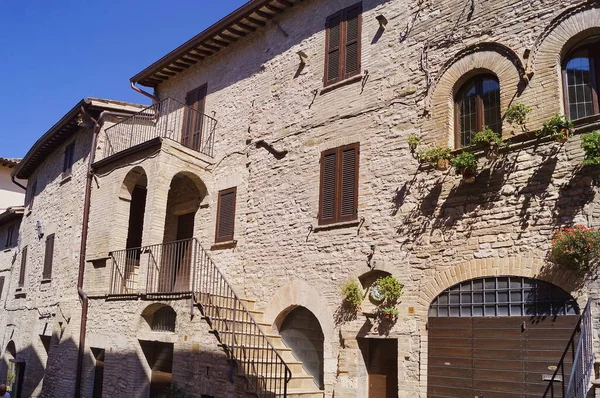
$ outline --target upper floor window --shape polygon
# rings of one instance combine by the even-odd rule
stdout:
[[[28,209],[31,210],[33,206],[33,204],[37,189],[37,180],[34,180],[32,184],[28,186],[28,190],[26,196],[26,202],[28,205]]]
[[[483,131],[486,126],[500,135],[502,125],[500,105],[500,88],[498,80],[494,75],[477,75],[461,86],[457,93],[455,100],[456,127],[455,146],[460,147],[471,145],[471,141],[476,132]]]
[[[63,165],[63,177],[67,177],[67,176],[71,175],[72,169],[72,168],[74,161],[75,142],[70,143],[65,149]]]
[[[357,219],[358,193],[359,153],[359,144],[355,143],[321,152],[321,161],[320,195],[319,216],[319,224],[328,224],[338,222],[351,221]]]
[[[24,246],[22,250],[21,257],[21,264],[19,274],[18,286],[19,288],[23,288],[25,283],[25,279],[26,269],[27,260],[28,246]]]
[[[13,225],[11,225],[7,227],[7,232],[5,244],[5,248],[7,248],[12,247],[14,231],[15,226]]]
[[[563,66],[564,93],[567,117],[572,120],[600,113],[598,102],[598,77],[600,77],[600,41],[597,37],[592,41],[587,41],[573,50],[565,59]]]
[[[326,86],[359,74],[361,69],[361,23],[362,3],[358,3],[335,13],[327,18],[326,23],[326,44],[324,85]]]

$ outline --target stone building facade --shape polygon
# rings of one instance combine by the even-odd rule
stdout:
[[[569,60],[593,57],[579,52],[595,44],[600,30],[600,6],[594,1],[435,1],[370,0],[306,1],[264,0],[250,2],[132,78],[132,83],[154,88],[154,105],[101,131],[94,164],[83,289],[89,298],[82,389],[84,396],[151,396],[172,382],[196,397],[251,396],[252,390],[281,397],[281,362],[291,369],[288,397],[441,396],[436,383],[447,384],[450,396],[525,396],[527,392],[512,392],[514,372],[501,368],[496,379],[475,374],[490,372],[472,353],[465,371],[471,384],[442,370],[455,360],[437,363],[440,341],[457,350],[455,336],[439,338],[431,310],[469,284],[469,300],[475,300],[477,282],[494,284],[493,320],[505,321],[501,298],[503,282],[537,287],[566,297],[565,320],[573,311],[582,313],[589,299],[593,320],[598,318],[598,284],[547,261],[553,231],[576,223],[600,229],[596,171],[581,168],[580,134],[598,128],[597,98],[569,98]],[[481,124],[493,121],[508,145],[494,161],[481,156],[475,183],[467,184],[453,171],[440,172],[419,162],[406,143],[410,134],[419,135],[425,146],[444,145],[460,152],[468,120]],[[370,290],[378,276],[392,275],[405,285],[392,322],[378,317]],[[73,279],[65,279],[57,290],[63,291],[67,316],[52,310],[53,327],[76,345],[80,322],[77,295]],[[563,144],[533,136],[556,113],[575,119],[575,135]],[[547,358],[533,348],[534,340],[519,340],[518,351],[532,356],[528,364],[555,367],[568,341],[558,342]],[[365,290],[362,310],[354,313],[345,308],[340,287],[353,280]],[[54,371],[49,363],[42,389],[51,396],[72,381],[76,374]],[[497,87],[471,119],[460,101],[472,89],[479,98],[486,83]],[[518,337],[546,322],[559,322],[541,309],[519,318]],[[513,103],[532,107],[525,129],[514,128],[503,116]],[[548,385],[546,372],[518,373],[533,397]],[[35,240],[34,218],[25,216],[22,242]],[[483,303],[458,301],[462,311],[488,311]],[[330,181],[335,181],[336,201],[324,206]],[[28,330],[37,334],[38,313],[33,312]],[[327,159],[336,159],[332,176],[327,177]],[[42,200],[53,212],[55,197]],[[39,302],[53,302],[40,291]],[[594,348],[598,343],[597,330],[593,332]]]

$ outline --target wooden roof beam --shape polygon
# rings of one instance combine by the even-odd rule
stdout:
[[[195,60],[204,60],[205,58],[204,56],[194,53],[190,52],[186,54],[186,57],[189,57],[194,59]]]
[[[230,42],[235,42],[239,39],[235,37],[222,32],[217,36],[219,36],[224,39],[229,41]]]
[[[248,31],[252,32],[256,31],[256,28],[241,21],[237,23],[238,26]]]
[[[260,20],[251,16],[247,16],[246,19],[250,22],[254,23],[254,24],[262,27],[266,26],[266,22]]]
[[[233,27],[228,27],[230,28],[226,29],[227,31],[232,33],[236,35],[241,37],[245,37],[247,34],[248,33],[237,29]]]
[[[226,47],[231,43],[225,41],[213,38],[209,40],[213,41],[212,42],[222,47]]]
[[[180,61],[176,61],[172,64],[175,65],[184,69],[186,69],[190,67],[191,65]]]
[[[287,7],[293,7],[294,5],[294,3],[293,3],[288,0],[276,0],[278,3],[283,5]]]
[[[275,15],[271,14],[270,14],[260,10],[256,10],[255,13],[262,18],[269,20]]]
[[[220,50],[220,48],[216,46],[209,44],[205,42],[200,45],[204,47],[206,47],[205,48],[214,52],[216,52]],[[199,51],[197,47],[196,51]]]
[[[267,9],[276,13],[281,13],[285,10],[282,8],[280,8],[268,3],[265,6]]]

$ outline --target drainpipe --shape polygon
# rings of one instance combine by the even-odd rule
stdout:
[[[87,323],[88,302],[89,300],[87,295],[83,289],[86,251],[88,232],[91,190],[93,177],[92,165],[94,161],[98,135],[104,122],[104,117],[109,116],[126,117],[130,116],[129,114],[107,111],[103,111],[100,115],[97,120],[87,113],[82,105],[80,113],[90,119],[94,124],[92,139],[86,177],[86,183],[84,197],[84,204],[82,224],[82,232],[79,259],[79,264],[77,286],[78,294],[82,301],[82,305],[80,333],[78,353],[75,398],[81,398],[81,382],[83,366],[83,361],[85,353],[85,342]]]
[[[149,93],[144,90],[143,90],[136,86],[134,82],[132,80],[130,83],[132,89],[137,92],[153,100],[153,104],[155,102],[159,102],[157,97],[156,96]]]
[[[15,180],[15,176],[11,174],[11,179],[14,184],[20,187],[24,190],[25,190],[26,192],[27,188]]]

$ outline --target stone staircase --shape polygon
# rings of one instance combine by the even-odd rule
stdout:
[[[280,335],[272,331],[271,324],[264,322],[264,313],[255,309],[255,301],[230,296],[201,293],[196,293],[196,303],[211,328],[210,332],[216,336],[220,343],[219,345],[236,364],[238,369],[237,377],[244,378],[247,383],[247,392],[252,395],[260,397],[317,398],[324,398],[324,393],[315,383],[313,377],[304,370],[302,363],[295,358],[290,348],[286,346]],[[274,361],[276,355],[291,370],[291,378],[287,384],[287,395],[283,393],[282,366]],[[268,343],[268,345],[257,336],[256,326],[260,328]],[[246,371],[249,366],[252,372]]]

